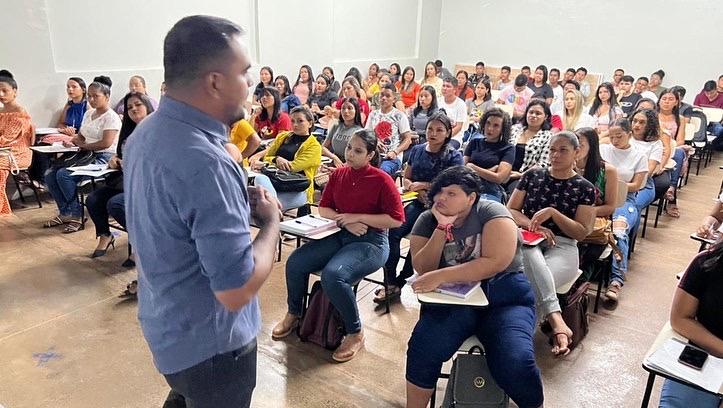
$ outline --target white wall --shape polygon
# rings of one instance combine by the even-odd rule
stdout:
[[[590,72],[600,72],[609,80],[615,68],[621,67],[632,76],[648,76],[661,67],[666,73],[663,86],[682,85],[688,90],[686,100],[692,101],[706,80],[718,78],[723,72],[720,17],[723,12],[723,3],[719,0],[576,0],[450,0],[443,3],[440,32],[439,53],[447,66],[457,63],[472,63],[481,60],[490,65],[531,66],[544,65],[564,69],[571,67],[586,66]]]
[[[326,64],[334,67],[337,77],[343,76],[351,66],[357,66],[364,74],[371,61],[387,66],[396,60],[401,66],[412,65],[418,70],[437,54],[442,0],[364,0],[234,0],[202,2],[195,0],[131,0],[99,2],[92,0],[75,0],[72,5],[62,0],[25,0],[8,2],[4,6],[4,35],[0,37],[0,67],[12,71],[19,84],[19,99],[33,117],[37,126],[54,125],[65,99],[65,80],[71,76],[80,76],[89,83],[95,75],[109,75],[114,82],[112,97],[116,101],[125,94],[129,77],[137,73],[145,77],[151,95],[157,98],[162,80],[162,44],[165,34],[176,21],[185,15],[208,14],[226,17],[241,25],[248,33],[247,40],[252,56],[259,64],[273,67],[276,75],[283,74],[295,81],[299,65],[310,64],[316,76]]]

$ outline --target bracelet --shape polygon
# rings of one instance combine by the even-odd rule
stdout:
[[[454,239],[452,232],[453,224],[445,224],[447,225],[442,224],[438,224],[436,228],[437,229],[445,232],[445,238],[447,242],[452,242]]]

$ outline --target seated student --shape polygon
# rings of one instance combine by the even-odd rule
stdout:
[[[553,92],[553,100],[550,105],[551,113],[556,114],[564,109],[564,89],[563,84],[559,82],[560,76],[560,70],[557,68],[552,68],[549,72],[548,82]]]
[[[513,122],[516,122],[522,119],[526,108],[534,93],[531,89],[527,87],[527,78],[524,74],[520,74],[515,79],[513,86],[509,86],[503,90],[502,90],[496,103],[501,104],[513,105]]]
[[[614,206],[618,192],[618,175],[615,167],[601,158],[600,154],[598,133],[592,127],[584,127],[574,131],[580,143],[580,147],[575,164],[576,172],[590,182],[595,188],[595,204],[594,209],[596,218],[604,218],[609,219],[615,210]],[[583,244],[579,245],[580,251],[580,264],[583,271],[602,255],[605,245]]]
[[[481,194],[482,198],[502,203],[505,195],[502,185],[508,181],[515,159],[515,146],[509,143],[511,132],[510,117],[499,108],[494,108],[484,113],[480,123],[483,134],[481,138],[472,139],[465,148],[464,155],[465,165],[473,170],[482,179]]]
[[[544,100],[549,105],[551,105],[553,100],[554,94],[551,86],[547,83],[548,79],[548,71],[546,65],[540,65],[535,70],[532,80],[527,83],[528,88],[533,91],[533,98],[539,98]]]
[[[308,103],[313,113],[318,116],[325,116],[324,110],[327,106],[331,106],[336,102],[339,97],[331,88],[331,79],[322,74],[317,77],[313,93],[309,96]]]
[[[353,134],[362,129],[361,111],[359,106],[358,99],[354,97],[342,98],[341,116],[340,120],[331,127],[322,146],[322,154],[332,159],[333,167],[343,167],[346,147]]]
[[[512,167],[512,171],[509,178],[514,181],[518,180],[524,172],[534,167],[547,167],[549,164],[549,152],[550,140],[552,136],[551,130],[550,113],[549,108],[543,100],[539,99],[533,99],[528,105],[519,124],[513,125],[511,129],[510,143],[515,147],[515,161]],[[508,185],[508,191],[512,191],[516,183],[512,182]]]
[[[344,98],[356,98],[359,105],[362,124],[366,124],[370,111],[367,101],[363,98],[364,94],[357,80],[354,76],[347,76],[342,82],[341,96],[336,101],[333,107],[326,107],[324,110],[327,117],[340,118],[342,103]]]
[[[378,76],[380,68],[377,63],[372,63],[368,69],[367,77],[360,83],[365,93],[370,97],[375,93],[379,91],[377,89],[376,92],[370,92],[370,88],[377,84],[379,79]]]
[[[478,308],[464,306],[424,304],[420,310],[419,319],[408,343],[406,369],[406,407],[411,408],[426,407],[435,388],[442,365],[453,357],[468,336],[476,335],[484,347],[487,363],[494,380],[519,407],[541,407],[544,399],[541,377],[535,361],[533,334],[535,327],[534,297],[530,284],[524,275],[519,234],[509,211],[499,203],[479,199],[479,177],[469,168],[457,166],[444,171],[434,179],[428,193],[433,203],[432,208],[421,215],[412,230],[410,250],[415,270],[421,275],[412,285],[414,293],[433,292],[440,284],[462,281],[479,282],[489,301],[488,307]]]
[[[576,73],[576,70],[573,68],[568,68],[565,72],[564,74],[562,84],[563,82],[563,86],[567,84],[568,82],[573,81]],[[579,82],[577,88],[579,91]]]
[[[491,87],[489,81],[485,80],[480,80],[476,85],[474,89],[475,96],[466,102],[467,112],[470,123],[476,132],[481,131],[480,120],[484,113],[491,109],[495,106],[494,102],[491,98]]]
[[[229,142],[224,146],[234,160],[243,166],[247,166],[248,163],[244,164],[244,161],[253,155],[258,149],[261,144],[261,139],[256,131],[249,121],[241,119],[232,126],[229,136]]]
[[[434,61],[434,62],[437,74],[437,76],[443,79],[446,77],[451,77],[453,76],[451,72],[445,67],[443,66],[443,62],[439,59],[438,59]]]
[[[78,132],[84,115],[87,108],[86,85],[83,79],[78,77],[70,77],[66,83],[66,91],[68,99],[62,110],[57,126],[60,133],[71,137]],[[55,141],[49,139],[47,143],[52,143]]]
[[[723,92],[719,92],[715,81],[710,80],[705,82],[704,86],[700,93],[694,98],[693,106],[705,107],[709,107],[723,109]]]
[[[310,66],[306,65],[302,65],[299,70],[299,73],[296,81],[292,88],[292,93],[298,97],[301,103],[301,104],[308,105],[308,98],[312,95],[314,87],[314,77]]]
[[[689,120],[692,114],[693,110],[693,106],[687,103],[683,100],[688,90],[681,86],[677,85],[670,88],[670,91],[674,92],[677,96],[679,101],[679,113],[687,119]]]
[[[397,277],[397,267],[400,256],[400,243],[411,231],[420,214],[425,211],[428,200],[427,193],[433,178],[446,168],[463,164],[462,156],[460,152],[449,145],[451,138],[452,124],[449,118],[442,112],[437,112],[430,117],[427,123],[427,142],[413,147],[410,152],[408,161],[404,171],[403,185],[405,190],[419,193],[416,199],[404,207],[405,221],[400,227],[389,230],[389,245],[390,251],[384,268],[385,278],[389,285],[386,293],[383,288],[376,291],[374,301],[380,303],[399,296],[407,278],[413,275],[412,256],[408,255],[405,261],[402,272]]]
[[[338,96],[340,92],[341,88],[341,87],[340,83],[336,80],[334,74],[334,70],[329,66],[325,66],[322,71],[322,74],[326,75],[328,79],[329,77],[330,82],[329,89],[333,92]]]
[[[454,90],[455,96],[456,96],[464,101],[471,100],[474,96],[474,88],[469,85],[469,77],[467,71],[461,70],[456,73],[457,85]]]
[[[425,66],[424,76],[419,85],[423,87],[427,85],[434,87],[437,94],[441,94],[442,82],[443,84],[442,78],[437,76],[437,71],[436,66],[434,62],[430,61]]]
[[[723,219],[723,193],[721,193],[715,201],[715,203],[712,209],[708,215],[704,217],[696,232],[697,235],[704,238],[715,239],[718,234],[718,240],[721,235],[717,233]]]
[[[631,117],[632,134],[633,138],[631,142],[635,148],[643,152],[648,162],[648,177],[644,186],[638,193],[636,197],[636,204],[640,212],[657,198],[663,195],[668,188],[670,183],[670,173],[664,170],[663,164],[666,163],[670,156],[670,150],[666,150],[665,145],[661,139],[669,138],[665,135],[661,135],[658,117],[657,113],[653,110],[645,109],[640,109],[635,111]]]
[[[394,107],[404,112],[406,109],[403,102],[401,101],[401,97],[394,84],[392,80],[391,74],[385,71],[381,71],[379,74],[379,79],[376,85],[380,90],[389,85],[393,85],[395,90],[394,95]],[[378,91],[373,94],[369,103],[370,109],[374,110],[379,109],[381,105],[380,100],[382,94]]]
[[[366,124],[366,129],[374,131],[380,141],[384,146],[383,158],[380,165],[380,169],[393,177],[401,168],[401,163],[402,154],[408,149],[411,144],[411,132],[408,119],[405,114],[393,106],[395,90],[394,85],[388,84],[380,91],[380,109],[371,112]]]
[[[0,148],[10,148],[9,154],[5,152],[0,152],[0,218],[11,215],[12,213],[6,191],[6,185],[10,172],[19,169],[25,169],[30,166],[32,158],[32,152],[30,148],[34,140],[34,128],[30,116],[17,101],[17,83],[12,74],[6,70],[0,70],[0,77],[0,118]]]
[[[584,103],[584,98],[581,92],[575,89],[565,91],[564,102],[564,109],[561,113],[561,118],[564,130],[574,131],[581,128],[588,127],[596,127],[597,122],[592,116],[585,112],[583,107]]]
[[[620,83],[622,79],[622,78],[625,74],[624,70],[620,68],[614,70],[613,79],[612,83],[616,94],[617,95],[621,94],[620,93]],[[633,82],[632,80],[631,83]]]
[[[596,121],[596,128],[600,138],[606,138],[609,125],[613,120],[623,117],[623,112],[617,104],[617,101],[612,84],[608,82],[604,82],[598,86],[592,106],[590,108],[589,113]]]
[[[723,245],[718,244],[696,256],[688,267],[675,291],[670,313],[670,324],[675,331],[714,357],[723,358],[723,301],[720,295],[723,291],[723,276],[720,272],[723,267]],[[717,408],[721,406],[721,398],[714,394],[696,389],[672,380],[666,379],[662,387],[659,407],[664,408],[694,407],[699,408]]]
[[[391,77],[392,81],[392,83],[396,84],[400,79],[401,73],[401,68],[399,64],[395,62],[390,64],[388,71]]]
[[[415,105],[419,93],[422,87],[415,81],[415,71],[413,67],[407,66],[404,70],[399,81],[395,85],[400,95],[401,100],[405,108],[410,109]]]
[[[303,173],[311,183],[304,193],[290,193],[290,198],[279,193],[278,198],[282,205],[282,210],[299,207],[291,204],[298,204],[298,197],[305,194],[305,204],[314,203],[314,177],[321,162],[321,146],[311,134],[313,127],[313,115],[308,107],[298,106],[291,111],[292,130],[287,132],[281,132],[267,148],[253,155],[249,160],[252,167],[258,169],[263,167],[261,160],[266,163],[275,165],[278,169],[298,173]],[[296,215],[305,215],[309,213],[308,204],[298,211]],[[254,181],[257,185],[267,186],[258,182],[265,179],[256,177]]]
[[[281,111],[288,113],[294,108],[302,104],[299,98],[294,94],[291,91],[288,78],[283,75],[279,75],[281,76],[276,77],[274,84],[279,93],[279,97],[281,98]]]
[[[602,159],[616,168],[619,180],[627,182],[628,192],[625,204],[614,211],[613,216],[613,230],[620,252],[620,257],[613,257],[612,274],[610,283],[605,294],[607,301],[604,306],[613,307],[617,304],[627,269],[629,241],[629,236],[632,232],[636,231],[640,221],[640,211],[636,203],[637,194],[645,185],[648,169],[648,159],[646,153],[633,146],[632,128],[629,119],[621,118],[612,122],[609,128],[609,144],[600,144],[600,154]]]
[[[584,67],[579,67],[575,73],[574,79],[579,83],[581,88],[580,90],[583,95],[586,99],[590,96],[591,89],[590,88],[590,83],[587,81],[585,79],[588,73],[587,69]]]
[[[261,106],[255,110],[250,119],[254,129],[262,139],[273,139],[281,132],[291,130],[291,121],[289,115],[281,109],[281,96],[279,92],[276,88],[270,86],[262,89],[261,95],[259,102]]]
[[[498,79],[495,84],[494,89],[501,91],[510,86],[514,83],[512,79],[510,79],[511,68],[508,66],[503,66],[500,70],[500,74]]]
[[[107,174],[105,185],[94,190],[88,197],[86,203],[89,215],[95,226],[98,244],[90,257],[94,258],[104,256],[108,250],[110,246],[114,246],[115,238],[110,231],[108,216],[112,216],[119,224],[125,228],[125,214],[122,167],[123,157],[123,147],[127,139],[139,123],[154,111],[151,101],[146,95],[138,93],[128,93],[123,99],[126,107],[124,110],[125,114],[123,118],[115,154],[108,162],[108,168],[120,170],[118,172]]]
[[[302,302],[307,289],[309,274],[321,270],[321,282],[324,292],[342,317],[346,334],[341,344],[331,356],[336,362],[345,362],[354,358],[364,344],[364,335],[357,307],[353,286],[366,276],[381,268],[389,252],[386,229],[399,227],[404,220],[404,212],[394,180],[375,166],[379,164],[378,140],[372,131],[360,130],[350,139],[345,152],[347,166],[338,168],[332,174],[323,192],[319,207],[319,214],[323,217],[335,220],[342,230],[338,233],[323,239],[309,242],[296,249],[289,257],[286,266],[287,299],[288,309],[286,317],[273,328],[272,339],[278,340],[287,336],[298,326],[303,310]]]
[[[595,196],[594,186],[574,170],[576,156],[579,151],[579,142],[574,132],[562,131],[551,138],[550,145],[551,164],[549,168],[532,169],[522,176],[507,205],[517,225],[521,228],[544,235],[545,241],[535,246],[523,246],[522,250],[525,272],[536,294],[536,308],[538,316],[545,318],[552,328],[553,354],[562,355],[569,353],[573,333],[563,319],[555,288],[570,281],[577,275],[579,262],[577,242],[585,238],[592,230],[595,214],[594,206]]]
[[[485,72],[485,66],[484,62],[480,61],[475,64],[475,73],[470,76],[468,82],[469,85],[473,90],[479,82],[486,79],[489,83],[490,78]]]
[[[129,80],[129,93],[138,93],[146,95],[149,99],[154,109],[158,109],[158,101],[148,95],[147,90],[146,83],[144,77],[137,75],[133,75]],[[122,99],[115,106],[113,110],[120,115],[124,115],[125,106]]]
[[[435,88],[426,84],[419,92],[417,102],[409,118],[410,128],[413,133],[417,135],[418,139],[418,143],[426,143],[426,128],[428,120],[434,113],[438,111],[438,101]]]
[[[685,144],[685,128],[689,120],[681,115],[679,109],[680,101],[677,94],[670,89],[664,89],[660,94],[657,106],[660,127],[663,133],[663,136],[671,141],[670,149],[672,150],[670,156],[675,162],[675,167],[670,175],[670,183],[666,193],[666,198],[668,201],[664,212],[670,216],[676,218],[680,218],[680,212],[677,206],[677,185],[687,157],[687,151],[692,148]]]
[[[63,143],[67,145],[71,145],[79,147],[81,151],[90,151],[96,153],[92,162],[98,164],[107,162],[117,150],[118,132],[121,126],[121,119],[110,107],[110,89],[113,82],[106,76],[99,76],[88,86],[88,101],[92,109],[88,110],[85,114],[78,134],[74,136],[71,143]],[[82,220],[83,210],[78,198],[77,189],[77,183],[82,180],[82,176],[72,176],[70,171],[66,168],[52,168],[45,174],[45,180],[47,187],[58,207],[59,215],[45,222],[43,226],[49,228],[66,224],[63,233],[75,233],[83,228]]]
[[[649,81],[647,77],[639,77],[635,84],[635,93],[639,93],[642,98],[647,98],[651,99],[654,103],[657,102],[657,95],[654,93],[648,90],[649,85]]]
[[[455,95],[455,90],[457,87],[457,79],[453,77],[445,77],[443,81],[441,97],[438,97],[437,104],[440,109],[444,109],[446,114],[452,121],[453,125],[451,146],[456,149],[460,148],[463,142],[464,130],[464,125],[467,120],[467,108],[464,101]]]
[[[273,71],[269,66],[264,66],[260,68],[259,78],[259,82],[254,89],[253,96],[253,102],[259,103],[263,95],[265,87],[274,87],[274,80]]]
[[[521,68],[521,74],[525,75],[526,79],[527,77],[527,82],[531,81],[533,79],[532,77],[531,70],[530,66],[529,66],[526,65]]]
[[[649,91],[654,93],[658,99],[665,88],[661,86],[662,81],[666,73],[661,69],[651,74],[648,89]]]
[[[623,117],[628,117],[632,113],[637,102],[642,98],[640,94],[632,91],[634,79],[631,75],[624,75],[621,79],[619,85],[620,92],[618,95],[618,102],[623,112]]]

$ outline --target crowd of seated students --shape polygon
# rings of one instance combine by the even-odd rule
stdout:
[[[605,293],[607,304],[616,305],[626,276],[630,237],[637,231],[642,210],[665,193],[670,216],[677,217],[676,186],[690,150],[685,145],[685,126],[692,107],[683,102],[683,87],[664,88],[662,70],[637,80],[617,69],[611,82],[602,82],[592,96],[585,67],[567,69],[561,82],[559,69],[539,65],[533,72],[528,66],[512,81],[506,65],[493,87],[481,61],[472,75],[460,70],[455,77],[439,61],[426,64],[422,80],[417,84],[413,67],[371,65],[364,81],[355,67],[338,83],[330,66],[314,79],[311,66],[302,65],[292,88],[286,76],[275,76],[271,67],[262,67],[249,119],[232,125],[226,150],[238,162],[258,169],[262,162],[305,175],[310,182],[308,190],[296,193],[276,192],[268,176],[256,176],[255,183],[272,191],[286,209],[299,208],[297,215],[307,214],[314,199],[314,177],[322,169],[330,175],[320,203],[319,215],[335,219],[343,229],[342,234],[299,247],[287,261],[288,315],[272,330],[275,339],[287,336],[298,324],[306,279],[311,272],[321,271],[323,287],[343,318],[347,335],[332,358],[347,362],[363,347],[364,337],[352,287],[365,276],[383,267],[388,287],[375,292],[375,303],[395,299],[414,270],[421,275],[411,288],[418,293],[436,288],[440,283],[469,279],[482,281],[491,306],[484,311],[457,310],[442,317],[434,307],[424,307],[408,345],[407,378],[408,406],[426,405],[439,368],[468,336],[476,333],[486,347],[493,376],[516,403],[534,407],[541,398],[541,385],[532,350],[531,335],[538,320],[546,320],[552,329],[553,354],[568,354],[573,334],[561,316],[555,288],[575,277],[581,261],[589,261],[578,245],[590,233],[595,218],[611,218],[618,249],[612,263],[612,279]],[[129,78],[130,91],[114,109],[123,116],[123,122],[110,106],[111,79],[100,76],[87,87],[81,78],[70,77],[66,84],[68,98],[58,124],[59,134],[44,138],[95,153],[92,161],[122,170],[122,145],[139,122],[156,108],[140,75]],[[28,167],[33,136],[29,117],[15,101],[18,86],[7,71],[0,71],[0,147],[11,146],[18,167]],[[121,171],[88,197],[87,206],[99,240],[92,257],[103,256],[114,243],[108,224],[109,216],[124,225]],[[52,168],[42,173],[60,214],[45,223],[45,227],[63,226],[66,234],[82,229],[82,210],[76,194],[78,180],[66,168]],[[692,105],[723,108],[723,89],[709,80]],[[546,242],[536,247],[522,246],[514,233],[518,227],[541,232]],[[419,195],[403,208],[392,177],[400,175],[404,189]],[[330,124],[322,146],[312,134],[315,122],[325,117]],[[618,179],[627,185],[628,197],[622,207],[614,208]],[[410,252],[399,274],[400,241],[409,236]],[[4,186],[12,163],[0,154],[0,186]],[[707,297],[688,281],[678,292]],[[450,333],[442,348],[429,349],[441,332]],[[10,213],[4,189],[0,198],[0,214]],[[688,299],[677,292],[673,309],[681,307]],[[510,318],[526,327],[512,335]],[[512,105],[511,117],[494,104]],[[508,349],[500,346],[498,333],[505,333]],[[664,171],[669,157],[676,162],[672,171]],[[492,286],[509,289],[509,293],[489,292]],[[321,166],[321,155],[331,158],[331,166]],[[502,92],[495,102],[491,96],[493,88]],[[712,131],[723,131],[723,125],[713,123]],[[136,292],[132,283],[125,292]]]

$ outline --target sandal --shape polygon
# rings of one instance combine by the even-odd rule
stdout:
[[[572,331],[555,331],[551,339],[553,343],[552,353],[557,357],[563,357],[569,354],[571,350],[571,346],[573,342]],[[560,336],[563,336],[567,343],[564,347],[561,345]]]
[[[133,280],[132,282],[128,284],[125,290],[119,296],[119,298],[132,298],[137,299],[137,290],[138,282],[137,280]]]
[[[67,234],[74,233],[84,229],[84,225],[80,219],[70,219],[65,223],[67,224],[65,228],[61,231],[65,234]]]
[[[43,224],[43,228],[53,228],[51,227],[59,226],[65,224],[65,221],[59,216],[57,216],[47,221]]]
[[[670,203],[666,206],[665,213],[668,215],[674,218],[678,218],[680,217],[680,213],[679,209],[676,204],[672,203]]]
[[[384,288],[380,288],[375,291],[375,297],[373,298],[373,302],[379,304],[391,301],[401,296],[401,288],[393,285],[388,285],[388,293]]]
[[[332,359],[338,362],[346,362],[352,360],[356,355],[364,346],[364,342],[365,338],[362,332],[358,335],[349,335],[345,336],[341,344],[335,351],[332,355]],[[351,337],[358,338],[358,340],[350,340],[353,338]],[[351,345],[347,344],[351,342]]]
[[[675,188],[674,190],[671,186],[666,192],[665,195],[665,199],[669,201],[674,201],[675,199]]]

